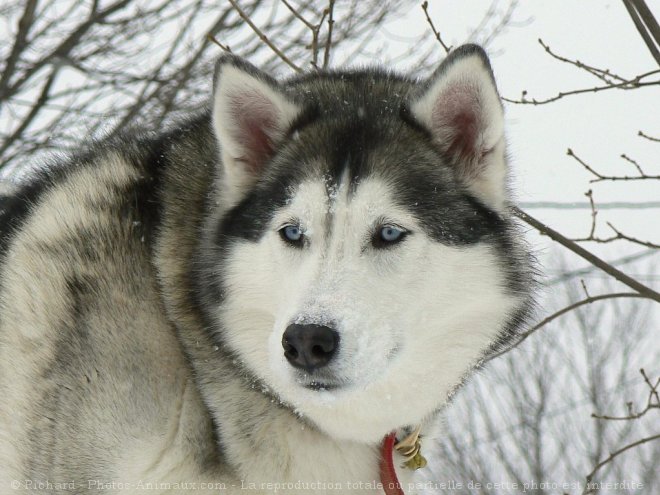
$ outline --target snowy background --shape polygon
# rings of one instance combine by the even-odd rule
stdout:
[[[657,434],[657,410],[631,422],[595,421],[590,414],[626,415],[629,400],[639,412],[646,403],[648,390],[638,370],[643,367],[652,380],[660,375],[659,305],[645,299],[615,299],[591,304],[557,319],[508,354],[488,364],[469,385],[460,391],[446,414],[446,439],[432,449],[429,493],[520,493],[510,483],[537,485],[536,493],[582,493],[586,474],[611,452],[646,435]],[[603,175],[636,175],[636,167],[619,156],[624,153],[638,162],[648,175],[660,175],[660,143],[639,137],[637,131],[660,138],[660,84],[632,90],[617,89],[569,96],[545,105],[505,104],[513,187],[520,207],[569,238],[588,237],[592,219],[586,192],[591,189],[598,211],[596,237],[611,237],[608,221],[628,236],[660,245],[660,180],[590,182],[594,177],[566,153],[568,148]],[[427,11],[446,44],[453,46],[469,41],[483,43],[488,51],[501,95],[509,99],[554,97],[559,92],[598,86],[603,83],[580,69],[552,58],[538,42],[539,37],[557,54],[629,77],[659,69],[620,1],[556,0],[551,2],[471,1],[464,2],[432,0]],[[115,45],[129,41],[135,52],[122,57],[116,53],[96,61],[93,74],[61,56],[46,63],[42,71],[57,69],[51,105],[26,127],[25,134],[53,133],[25,155],[25,143],[3,150],[6,167],[0,171],[0,187],[8,187],[24,173],[26,163],[41,162],[46,154],[62,148],[75,149],[78,140],[107,132],[124,117],[121,102],[176,80],[185,61],[198,51],[217,19],[212,15],[222,2],[199,2],[201,14],[190,18],[175,10],[188,2],[166,2],[167,22],[142,24],[133,34],[104,34]],[[381,64],[425,77],[446,54],[433,36],[419,2],[397,2],[389,5],[386,21],[339,44],[332,53],[332,66]],[[590,295],[631,290],[529,227],[527,235],[545,274],[536,321],[585,296],[582,279]],[[648,286],[660,290],[660,250],[624,241],[605,243],[584,242],[583,246]],[[660,441],[633,449],[599,472],[595,480],[642,482],[643,488],[618,488],[610,492],[657,493],[660,488],[657,471]],[[213,33],[221,42],[277,74],[288,75],[292,71],[267,48],[254,48],[259,44],[250,28],[234,14],[235,29]],[[160,102],[146,105],[142,113],[160,125],[178,111],[182,113],[202,106],[210,88],[210,62],[170,103],[175,112],[165,113]],[[0,138],[6,139],[18,129],[44,87],[36,80],[23,88],[19,98],[4,100],[0,109]],[[61,18],[75,26],[90,2],[46,2],[38,21],[44,26]],[[0,5],[0,55],[7,58],[23,3]],[[158,72],[158,80],[143,83],[117,77],[160,62],[180,31],[183,40],[167,59],[173,70]],[[281,2],[273,1],[251,13],[256,25],[273,24],[290,14]],[[23,62],[24,66],[50,50],[62,34],[37,40]],[[284,46],[306,27],[289,24],[270,37]],[[351,22],[341,15],[349,11],[348,2],[337,2],[337,26]],[[382,2],[364,2],[357,11],[377,14]],[[124,14],[130,20],[156,1],[145,1]],[[118,81],[113,90],[103,92],[88,81]],[[210,61],[222,51],[214,45],[203,53]],[[74,111],[79,102],[88,102],[84,118]],[[295,58],[302,61],[306,48],[293,46]],[[660,18],[660,2],[651,0],[648,5]],[[504,488],[488,488],[485,483],[505,483]],[[469,488],[469,481],[482,484],[482,489]],[[327,2],[312,2],[319,12]]]

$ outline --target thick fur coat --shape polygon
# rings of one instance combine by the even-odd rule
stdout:
[[[502,108],[486,55],[476,46],[456,49],[425,83],[377,69],[310,74],[280,82],[231,55],[218,62],[209,112],[177,124],[161,135],[132,134],[94,144],[85,151],[37,171],[0,204],[0,493],[27,487],[41,493],[177,493],[218,493],[268,492],[313,493],[383,493],[378,486],[381,441],[385,435],[423,425],[424,442],[430,442],[438,413],[473,366],[513,335],[529,309],[532,280],[529,258],[509,211]],[[291,332],[318,328],[333,338],[332,344],[292,340]]]

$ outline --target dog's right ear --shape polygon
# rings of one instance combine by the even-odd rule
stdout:
[[[214,77],[213,126],[219,144],[224,170],[224,181],[230,203],[241,197],[244,193],[258,178],[291,124],[302,110],[289,99],[278,83],[274,79],[239,57],[229,55],[221,58],[216,65]]]

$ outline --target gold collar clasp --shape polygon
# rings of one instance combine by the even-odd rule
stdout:
[[[412,470],[416,470],[424,467],[427,465],[427,461],[421,453],[421,443],[420,438],[421,424],[409,435],[394,445],[395,450],[404,457],[405,461],[402,467],[406,467]]]

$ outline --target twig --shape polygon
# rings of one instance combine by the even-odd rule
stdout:
[[[496,353],[489,356],[485,361],[489,361],[506,353],[521,345],[529,336],[554,320],[582,306],[603,300],[618,298],[648,298],[648,296],[633,292],[623,292],[621,293],[613,293],[594,296],[590,296],[567,306],[551,314],[529,329],[521,334],[516,342],[508,346],[504,349]]]
[[[314,68],[318,70],[319,34],[326,17],[329,13],[329,9],[327,8],[322,11],[321,17],[318,23],[314,24],[308,20],[303,16],[286,0],[281,0],[297,19],[298,19],[312,32],[312,40],[310,48],[312,53],[312,59],[311,63]]]
[[[40,110],[47,102],[50,96],[50,92],[59,73],[59,68],[55,68],[49,76],[42,89],[39,96],[36,100],[29,113],[25,117],[21,123],[14,131],[11,136],[0,145],[0,156],[2,156],[12,143],[19,139],[38,114]]]
[[[632,243],[637,244],[653,249],[660,249],[660,245],[651,242],[638,239],[626,235],[618,231],[607,221],[608,226],[616,231],[616,235],[606,238],[596,237],[574,238],[570,240],[577,242],[593,242],[601,244],[605,244],[619,240],[624,240]]]
[[[640,176],[644,176],[646,175],[641,168],[641,167],[638,163],[638,162],[632,159],[625,154],[620,154],[621,158],[625,160],[634,165],[640,174]]]
[[[614,227],[610,222],[607,222],[607,225],[615,232],[616,236],[609,239],[603,241],[605,242],[609,242],[612,240],[625,240],[637,244],[652,248],[660,249],[660,245],[645,241],[640,240],[626,235],[621,232]]]
[[[228,53],[233,53],[229,46],[228,45],[224,45],[211,34],[209,32],[206,37],[208,40],[217,45],[224,51]]]
[[[609,84],[613,83],[608,78],[616,79],[621,82],[626,80],[622,77],[613,73],[608,69],[600,69],[589,65],[577,60],[568,59],[553,52],[549,45],[546,44],[540,37],[537,41],[545,50],[549,55],[557,60],[577,67],[593,75],[599,79]]]
[[[658,142],[660,142],[660,138],[656,138],[648,135],[643,132],[642,130],[638,131],[638,135],[642,137],[651,141]]]
[[[18,23],[18,31],[14,40],[14,44],[10,53],[6,60],[0,78],[0,99],[4,96],[5,89],[9,86],[9,82],[14,73],[14,70],[22,52],[24,51],[27,44],[27,40],[28,34],[34,22],[35,14],[38,2],[35,0],[30,0],[25,3],[25,8],[23,14]]]
[[[427,21],[431,28],[437,41],[438,41],[447,54],[453,48],[446,45],[442,39],[439,31],[435,28],[434,24],[431,19],[428,12],[428,1],[424,1],[421,6],[425,14]]]
[[[107,6],[104,10],[95,12],[83,22],[49,53],[42,57],[36,62],[32,63],[23,73],[19,79],[15,81],[10,85],[4,87],[3,91],[0,95],[0,99],[4,100],[14,95],[37,73],[46,65],[51,64],[54,60],[67,58],[72,50],[77,47],[80,41],[89,30],[95,25],[103,22],[114,13],[127,6],[131,0],[120,0]]]
[[[647,241],[640,240],[626,235],[621,233],[617,231],[617,235],[608,238],[592,237],[572,239],[570,240],[577,242],[593,242],[601,244],[605,244],[619,240],[624,240],[632,243],[637,244],[648,247],[652,249],[660,249],[660,245]],[[608,227],[613,228],[611,224],[608,221]]]
[[[593,198],[593,191],[590,189],[586,194],[585,192],[585,196],[587,196],[589,200],[592,213],[592,224],[589,236],[591,239],[594,236],[596,227],[596,221],[598,212],[595,207],[595,204]]]
[[[651,395],[655,397],[656,404],[660,405],[660,396],[658,393],[657,389],[660,384],[660,378],[657,379],[655,385],[652,385],[650,380],[645,371],[642,367],[640,371],[645,381],[650,388],[651,389],[650,394]]]
[[[580,279],[580,282],[584,292],[587,299],[591,299],[591,297],[588,290],[585,282],[584,279]]]
[[[301,72],[303,70],[293,62],[279,49],[268,38],[252,21],[248,15],[239,7],[235,0],[229,0],[232,6],[237,12],[246,22],[258,37],[263,42],[283,61],[297,72]]]
[[[287,0],[281,0],[291,13],[298,19],[306,25],[309,29],[314,30],[315,26],[305,18],[292,6],[291,6]]]
[[[570,239],[575,242],[584,242],[609,243],[618,240],[624,240],[651,248],[656,248],[660,249],[660,245],[645,241],[640,240],[626,235],[619,231],[609,222],[606,223],[615,233],[615,235],[608,238],[596,237],[595,232],[597,224],[596,220],[598,212],[593,199],[593,191],[589,190],[585,195],[589,198],[592,219],[590,231],[587,237]]]
[[[541,233],[548,236],[552,239],[610,275],[625,285],[655,301],[660,302],[660,294],[654,290],[622,272],[579,245],[543,223],[516,207],[512,207],[513,213],[519,218],[533,227]]]
[[[598,470],[618,456],[628,450],[648,442],[660,439],[660,433],[649,437],[643,438],[624,447],[612,453],[609,457],[598,463],[590,473],[586,477],[586,485],[582,495],[598,492],[596,488],[590,487],[591,481]]]
[[[503,100],[515,104],[524,104],[539,105],[553,102],[568,96],[593,92],[594,93],[612,89],[620,89],[627,90],[656,85],[660,85],[660,80],[646,81],[641,80],[660,73],[660,70],[654,70],[636,76],[631,79],[622,81],[618,83],[609,83],[603,86],[598,86],[591,88],[578,89],[559,93],[553,97],[548,98],[544,100],[538,100],[534,98],[530,99],[526,99],[527,91],[523,91],[520,101],[518,100],[502,97]]]
[[[625,416],[616,416],[598,415],[594,413],[591,416],[596,419],[607,420],[612,420],[616,421],[621,420],[635,420],[640,418],[653,409],[660,409],[660,398],[657,389],[660,384],[660,379],[659,377],[654,386],[652,383],[643,368],[639,370],[650,390],[646,405],[644,409],[637,413],[632,413],[632,403],[628,403],[629,415]]]
[[[324,21],[329,12],[328,9],[324,9],[321,18],[319,22],[312,30],[312,36],[313,36],[311,49],[313,54],[312,63],[313,67],[318,68],[318,56],[319,48],[318,44],[319,38],[319,34],[322,27]]]
[[[330,59],[330,55],[332,43],[332,37],[334,24],[335,22],[333,18],[334,10],[335,0],[329,0],[327,11],[328,11],[328,33],[326,42],[325,47],[323,65],[323,69],[327,69]]]
[[[591,167],[583,160],[576,155],[571,148],[567,148],[567,155],[573,158],[592,174],[597,178],[591,179],[590,182],[592,183],[604,181],[621,181],[644,180],[660,180],[660,175],[653,176],[644,174],[637,176],[606,176],[601,174]]]

